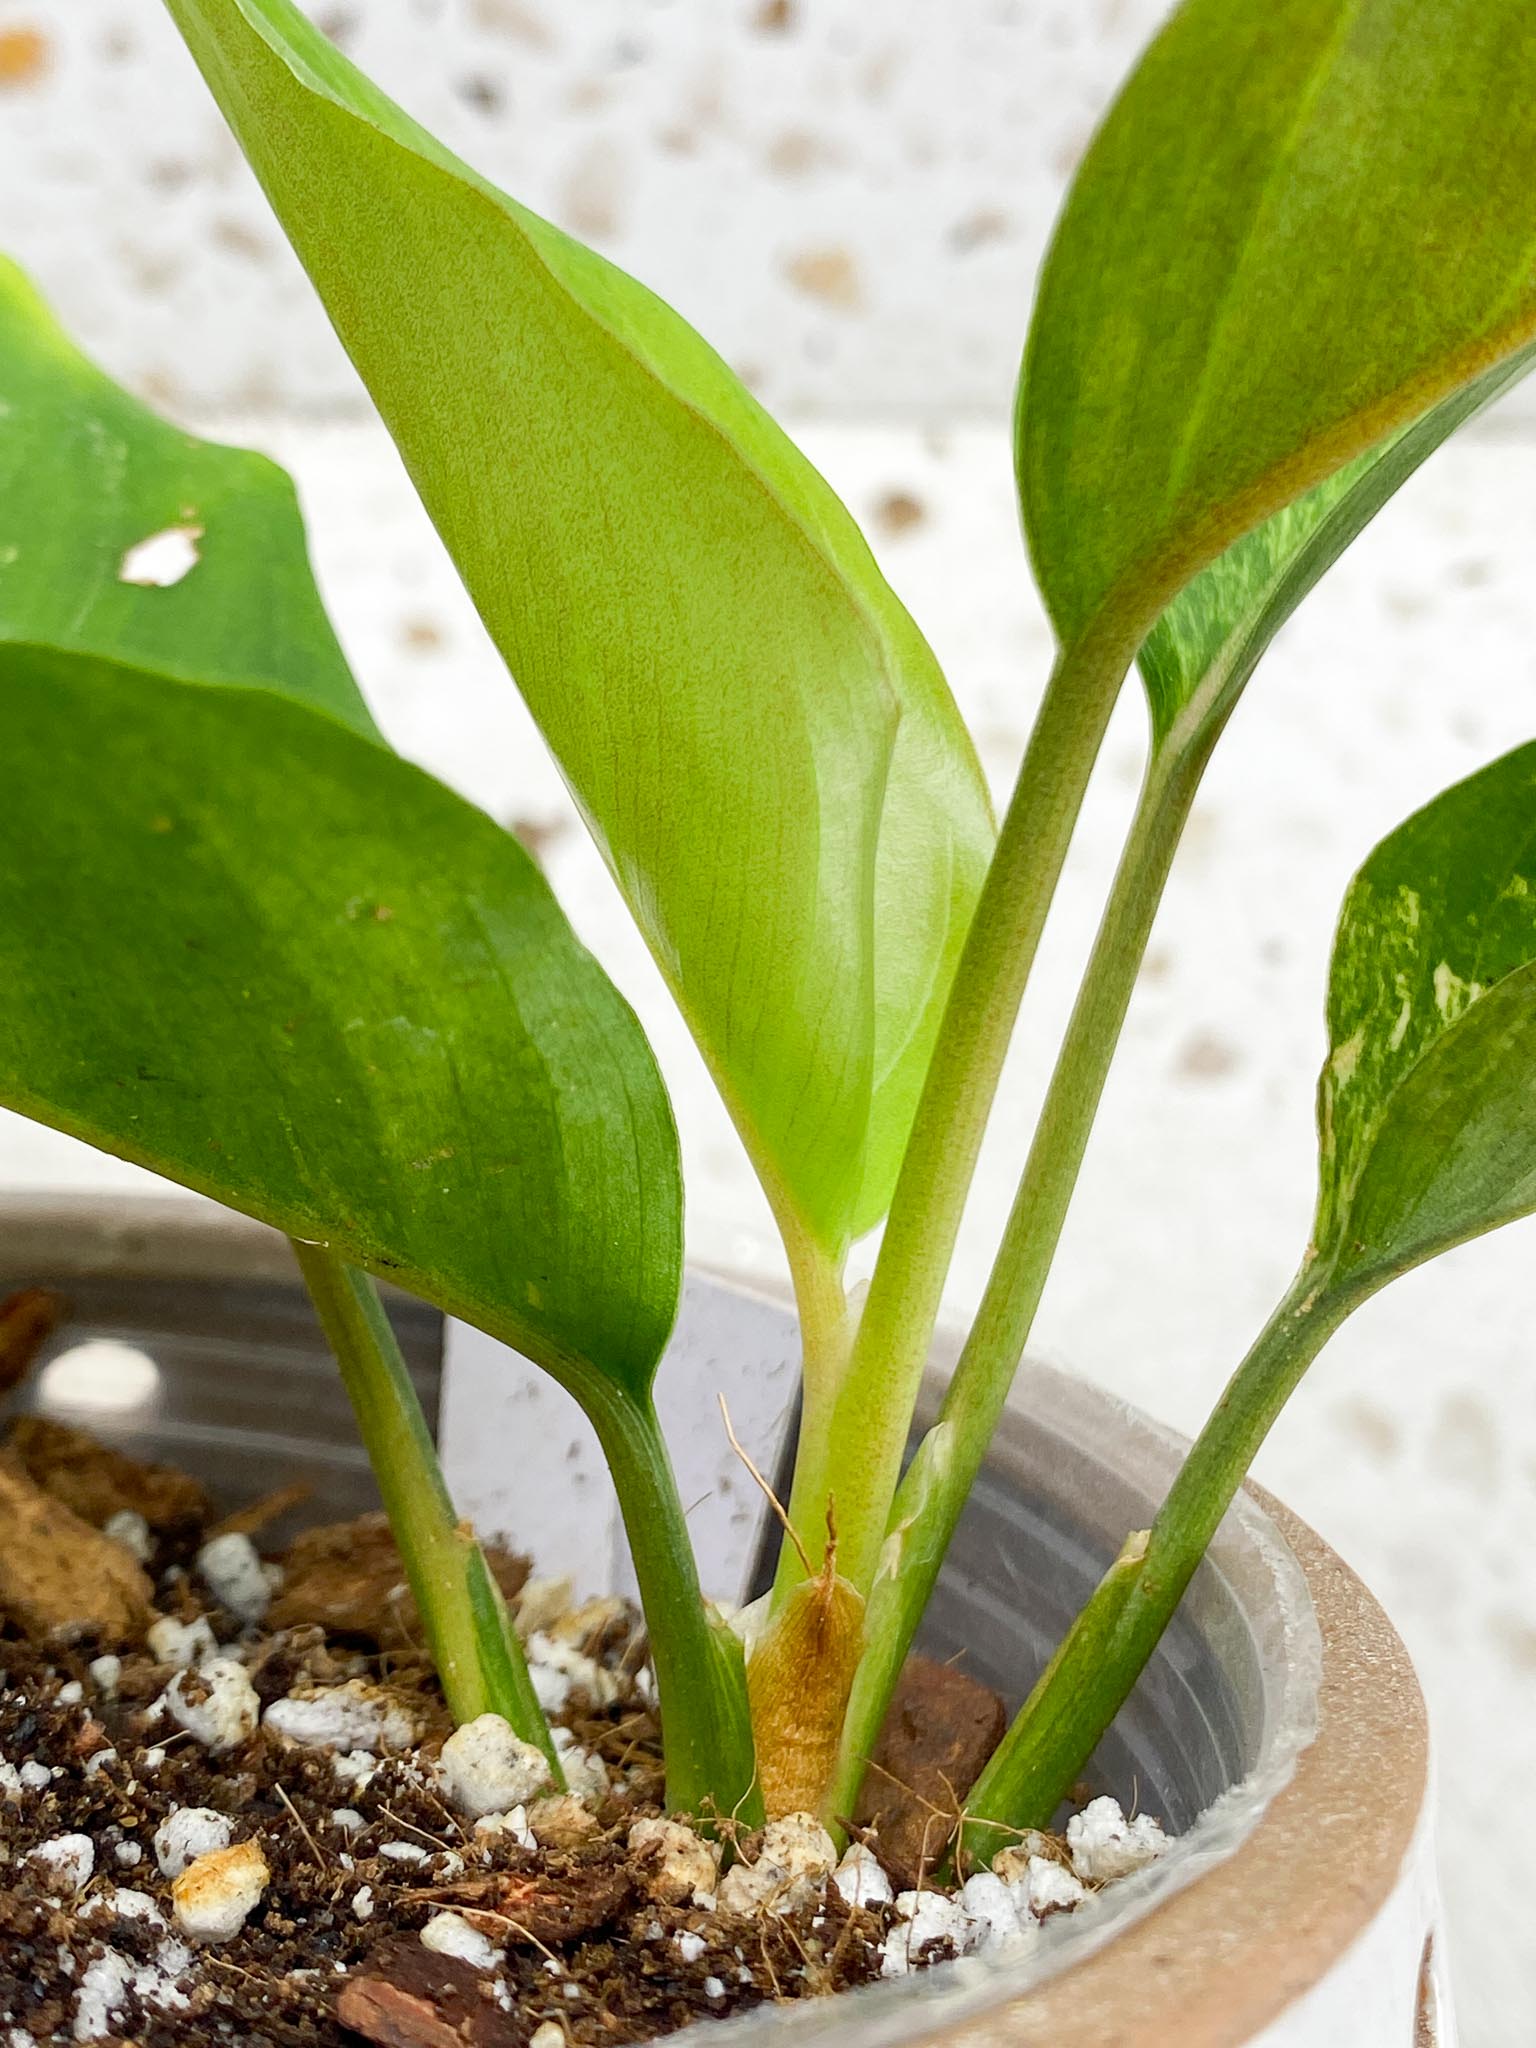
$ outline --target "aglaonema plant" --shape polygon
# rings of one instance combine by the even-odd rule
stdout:
[[[269,465],[167,428],[80,361],[19,277],[0,279],[0,714],[11,799],[0,811],[0,1099],[286,1230],[340,1362],[456,1715],[495,1711],[554,1754],[489,1572],[453,1513],[372,1283],[380,1275],[517,1346],[584,1404],[611,1465],[635,1556],[662,1702],[669,1803],[705,1817],[851,1813],[875,1735],[1027,1342],[1161,894],[1206,763],[1273,635],[1349,541],[1446,435],[1520,375],[1536,342],[1536,139],[1523,113],[1536,78],[1536,29],[1514,0],[1281,0],[1263,11],[1185,0],[1129,82],[1076,176],[1042,278],[1020,378],[1016,450],[1026,538],[1060,649],[1001,828],[940,670],[839,500],[701,339],[645,288],[487,184],[387,99],[286,0],[166,0],[354,362],[702,1049],[772,1204],[795,1285],[803,1341],[804,1417],[778,1584],[738,1635],[707,1611],[650,1393],[680,1285],[681,1185],[670,1108],[641,1031],[511,837],[390,751],[366,710],[313,592],[290,488]],[[1331,973],[1317,1220],[1299,1272],[1198,1441],[1150,1530],[1132,1531],[967,1801],[966,1855],[1048,1819],[1134,1683],[1290,1389],[1345,1316],[1398,1272],[1536,1205],[1536,751],[1523,749],[1439,798],[1370,856],[1346,902]],[[1150,710],[1146,777],[993,1269],[939,1417],[902,1473],[920,1377],[1003,1058],[1110,710],[1137,659]],[[127,573],[137,543],[175,531],[196,562],[164,589]],[[849,1246],[886,1219],[863,1307],[844,1291]]]

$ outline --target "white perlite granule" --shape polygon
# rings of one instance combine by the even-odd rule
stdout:
[[[177,1724],[216,1755],[239,1747],[255,1732],[260,1716],[260,1702],[243,1665],[235,1658],[221,1656],[206,1660],[195,1673],[179,1671],[161,1698]]]
[[[211,1851],[228,1848],[233,1832],[233,1823],[229,1817],[208,1808],[183,1807],[175,1810],[155,1831],[153,1842],[157,1864],[163,1876],[174,1880],[197,1858]]]
[[[109,1697],[114,1694],[121,1678],[122,1660],[114,1654],[105,1654],[92,1660],[87,1667],[92,1682],[103,1695]]]
[[[184,1943],[171,1937],[163,1914],[148,1893],[120,1887],[94,1901],[92,1910],[109,1913],[119,1920],[139,1923],[162,1935],[152,1960],[132,1959],[109,1947],[86,1965],[76,1997],[72,2030],[75,2040],[82,2042],[115,2037],[111,2023],[125,2007],[130,1990],[139,2001],[166,2011],[184,2011],[190,2002],[175,1982],[190,1964],[191,1955]]]
[[[838,1854],[830,1836],[812,1814],[796,1813],[775,1820],[765,1829],[759,1856],[752,1864],[738,1863],[725,1875],[717,1894],[721,1911],[748,1918],[766,1910],[787,1914],[813,1902],[836,1867]]]
[[[239,1932],[265,1892],[271,1874],[258,1843],[247,1841],[201,1855],[172,1882],[173,1912],[178,1929],[192,1941],[211,1945],[227,1941]]]
[[[61,1897],[78,1892],[91,1880],[95,1866],[95,1846],[88,1836],[78,1833],[65,1833],[45,1841],[30,1852],[26,1860],[36,1866],[46,1888]]]
[[[871,1850],[862,1843],[854,1843],[845,1853],[833,1874],[833,1882],[845,1902],[854,1907],[868,1907],[892,1902],[894,1894],[891,1880]]]
[[[520,1739],[502,1716],[488,1712],[456,1729],[442,1746],[438,1766],[439,1776],[450,1801],[462,1813],[475,1817],[504,1813],[527,1802],[550,1782],[550,1767],[541,1749]]]
[[[707,1842],[685,1823],[671,1819],[648,1816],[631,1824],[626,1842],[630,1853],[642,1861],[647,1890],[653,1898],[670,1903],[698,1902],[714,1894],[718,1876],[719,1848]]]
[[[248,1535],[230,1531],[207,1541],[197,1553],[197,1570],[220,1606],[241,1623],[251,1625],[261,1621],[267,1610],[276,1584],[277,1572],[263,1563]]]
[[[434,1915],[419,1934],[422,1945],[434,1952],[459,1959],[482,1971],[493,1970],[502,1959],[501,1951],[483,1934],[456,1912],[443,1911]]]
[[[929,1944],[941,1940],[950,1942],[958,1954],[968,1949],[974,1930],[970,1917],[960,1903],[936,1892],[907,1892],[900,1894],[894,1902],[898,1920],[887,1935],[882,1946],[881,1975],[888,1978],[906,1974],[920,1958],[922,1950]]]
[[[1018,1888],[1027,1900],[1029,1910],[1038,1919],[1044,1919],[1054,1912],[1075,1910],[1091,1896],[1074,1874],[1053,1860],[1037,1856],[1030,1859],[1026,1876]]]
[[[1067,1838],[1075,1873],[1085,1882],[1105,1884],[1131,1875],[1160,1858],[1170,1845],[1159,1822],[1144,1814],[1128,1819],[1115,1799],[1101,1796],[1068,1821]]]
[[[526,1809],[520,1805],[504,1813],[494,1813],[483,1816],[474,1822],[474,1834],[478,1837],[506,1836],[519,1847],[534,1849],[538,1844],[529,1824]]]
[[[334,1750],[342,1755],[367,1752],[371,1763],[376,1752],[398,1752],[410,1748],[417,1735],[413,1719],[392,1695],[362,1680],[354,1679],[344,1683],[286,1696],[274,1702],[266,1711],[263,1724],[274,1733],[299,1746]]]
[[[978,1872],[967,1880],[958,1894],[958,1902],[972,1921],[971,1948],[978,1952],[987,1953],[1015,1946],[1034,1935],[1037,1925],[1017,1887],[1011,1887],[992,1872]]]
[[[206,1658],[217,1655],[218,1646],[211,1627],[205,1617],[199,1616],[189,1624],[170,1617],[161,1617],[150,1626],[146,1639],[150,1652],[159,1662],[173,1665],[182,1670],[192,1669]]]
[[[102,1534],[125,1549],[141,1564],[148,1564],[153,1554],[153,1538],[147,1521],[141,1513],[131,1509],[122,1509],[113,1513],[102,1526]]]

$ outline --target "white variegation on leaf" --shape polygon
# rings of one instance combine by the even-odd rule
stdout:
[[[1536,1206],[1536,744],[1519,749],[1442,794],[1383,841],[1358,874],[1345,900],[1331,968],[1328,1009],[1330,1050],[1319,1085],[1320,1195],[1314,1243],[1332,1286],[1379,1285],[1393,1274]]]

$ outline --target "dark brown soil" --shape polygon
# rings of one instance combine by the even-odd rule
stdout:
[[[189,1563],[214,1511],[197,1490],[31,1426],[7,1466],[57,1516],[48,1533],[56,1557],[91,1560],[104,1540],[96,1523],[130,1503],[150,1523],[152,1550],[145,1576],[155,1611],[187,1622],[201,1615],[241,1657],[264,1707],[293,1688],[365,1677],[408,1701],[422,1733],[419,1750],[381,1762],[365,1786],[338,1777],[331,1752],[287,1745],[263,1728],[230,1755],[212,1756],[155,1707],[173,1673],[144,1647],[142,1618],[66,1627],[0,1597],[0,1762],[35,1781],[0,1797],[0,2043],[73,2043],[91,1970],[143,1971],[151,1996],[129,1987],[104,2037],[159,2048],[206,2041],[234,2048],[354,2048],[365,2038],[389,2048],[520,2048],[549,2020],[572,2048],[643,2041],[699,2018],[837,1990],[875,1975],[891,1909],[851,1910],[832,1892],[800,1911],[745,1921],[656,1901],[624,1843],[633,1820],[653,1811],[660,1788],[659,1731],[639,1678],[644,1656],[635,1616],[604,1608],[584,1646],[618,1682],[618,1698],[600,1706],[578,1690],[558,1719],[608,1765],[614,1786],[586,1839],[529,1848],[477,1834],[438,1795],[430,1762],[450,1723],[399,1598],[399,1562],[375,1522],[358,1531],[354,1583],[347,1584],[345,1535],[302,1538],[275,1613],[290,1625],[247,1632],[210,1602]],[[167,1951],[167,1928],[145,1918],[144,1897],[171,1923],[170,1885],[155,1860],[154,1830],[180,1807],[210,1807],[235,1821],[235,1840],[259,1840],[271,1881],[241,1932],[219,1946]],[[426,1949],[419,1932],[444,1907],[458,1912],[503,1952],[493,1972]],[[95,1873],[75,1897],[57,1898],[30,1852],[66,1833],[90,1837]],[[120,1675],[104,1686],[91,1661],[107,1649],[121,1657]],[[498,1573],[511,1591],[527,1576],[519,1560],[500,1559]],[[0,1555],[12,1548],[19,1522],[0,1526]],[[308,1611],[328,1613],[332,1625],[294,1618]]]
[[[337,1636],[364,1638],[386,1649],[407,1648],[421,1640],[421,1624],[408,1588],[401,1584],[401,1561],[384,1515],[374,1513],[344,1524],[331,1524],[306,1530],[293,1540],[284,1559],[284,1583],[267,1616],[274,1630],[312,1623]],[[503,1596],[513,1602],[530,1576],[527,1560],[503,1552],[492,1559]]]
[[[0,1299],[0,1396],[21,1383],[30,1369],[42,1344],[64,1319],[68,1307],[62,1297],[46,1289],[28,1287]]]
[[[208,1528],[214,1511],[206,1490],[198,1481],[174,1468],[145,1464],[100,1444],[83,1431],[43,1416],[17,1416],[7,1431],[7,1444],[37,1484],[86,1522],[100,1529],[116,1512],[140,1513],[163,1545],[188,1556]]]
[[[913,1655],[902,1673],[860,1794],[855,1820],[878,1836],[881,1863],[901,1887],[920,1887],[944,1852],[960,1818],[963,1800],[1006,1731],[1007,1715],[1001,1696],[955,1667]]]
[[[196,1953],[180,1984],[190,2007],[163,2013],[133,1997],[112,2037],[156,2048],[182,2043],[198,2017],[230,2043],[343,2044],[389,1984],[442,1989],[448,2032],[418,2028],[411,2040],[462,2038],[520,2048],[541,2021],[557,2017],[571,2043],[639,2042],[693,2018],[836,1988],[873,1974],[870,1942],[885,1921],[832,1906],[733,1928],[716,1916],[647,1901],[622,1843],[641,1806],[616,1803],[591,1844],[567,1851],[489,1846],[465,1830],[412,1761],[384,1760],[366,1788],[339,1786],[328,1753],[283,1746],[261,1732],[236,1755],[219,1761],[186,1738],[146,1742],[143,1710],[171,1673],[142,1659],[126,1661],[119,1702],[61,1702],[59,1689],[79,1667],[13,1643],[4,1645],[0,1751],[56,1769],[49,1789],[0,1808],[9,1883],[0,1887],[0,2016],[37,2042],[69,2041],[80,1979],[106,1947],[147,1957],[158,1938],[112,1914],[109,1902],[118,1884],[150,1894],[169,1918],[168,1888],[153,1859],[153,1830],[177,1806],[209,1807],[236,1818],[236,1839],[258,1836],[273,1876],[261,1904],[234,1941]],[[418,1930],[439,1908],[452,1907],[506,1948],[496,1979],[421,1947]],[[96,1847],[96,1875],[77,1900],[55,1901],[26,1857],[31,1848],[67,1832],[89,1835]],[[329,1650],[274,1639],[257,1684],[273,1698],[301,1667],[317,1678],[336,1675]],[[610,1709],[603,1746],[616,1757],[652,1735]],[[672,1936],[694,1931],[707,1945],[685,1962]],[[362,1815],[361,1830],[344,1834],[332,1818],[339,1805]],[[386,1844],[420,1849],[419,1865],[382,1853]],[[459,2009],[479,2015],[469,2035],[454,2036]],[[110,1745],[118,1754],[87,1775],[87,1759]],[[117,1851],[130,1844],[142,1853],[125,1868]],[[366,1921],[356,1917],[360,1894],[372,1908]],[[407,2039],[397,2026],[372,2038]]]

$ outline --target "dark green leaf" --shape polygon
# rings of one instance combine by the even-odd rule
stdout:
[[[1021,386],[1019,463],[1026,524],[1039,579],[1062,640],[1071,645],[1098,630],[1139,640],[1177,590],[1242,534],[1525,345],[1536,332],[1536,131],[1526,113],[1536,91],[1536,15],[1519,0],[1351,0],[1186,0],[1146,54],[1099,133],[1077,177],[1043,275]]]
[[[714,1072],[787,1232],[833,1254],[883,1212],[992,835],[978,764],[935,663],[838,500],[695,332],[645,289],[490,186],[429,137],[340,56],[287,0],[168,0],[173,13],[395,438],[424,501],[545,734]]]
[[[674,1130],[655,1065],[632,1013],[572,935],[533,863],[490,819],[421,772],[332,718],[270,691],[201,687],[86,656],[14,645],[0,647],[0,755],[7,767],[0,821],[0,1101],[342,1255],[512,1342],[581,1392],[593,1366],[643,1396],[671,1323],[680,1273],[680,1195]]]
[[[165,422],[114,385],[73,347],[21,272],[0,258],[0,639],[97,654],[199,682],[266,686],[328,711],[361,732],[376,732],[313,585],[293,485],[280,469],[260,455],[204,442]],[[165,588],[126,579],[155,569],[134,553],[148,540],[181,533],[170,545],[167,573],[184,572]]]
[[[1530,368],[1534,351],[1524,349],[1343,469],[1233,545],[1179,594],[1143,645],[1138,659],[1151,707],[1155,745],[1163,747],[1177,731],[1180,745],[1195,742],[1227,717],[1273,637],[1314,585],[1393,493],[1458,426],[1510,387]]]
[[[1376,1284],[1464,1239],[1536,1209],[1536,744],[1519,749],[1443,794],[1387,838],[1365,864],[1346,897],[1332,963],[1328,1010],[1330,1053],[1320,1084],[1321,1193],[1313,1243],[1330,1284]]]

